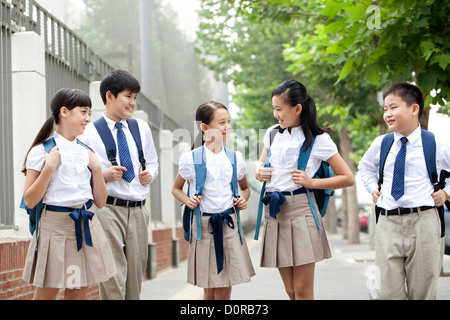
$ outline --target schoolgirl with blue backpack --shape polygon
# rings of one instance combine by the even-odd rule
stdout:
[[[328,133],[328,129],[319,128],[316,122],[316,107],[313,99],[309,96],[305,87],[296,80],[287,80],[275,88],[272,94],[273,115],[280,123],[269,128],[264,138],[264,147],[256,169],[256,178],[263,183],[261,198],[265,212],[262,240],[261,267],[278,268],[286,291],[290,299],[314,299],[314,277],[315,263],[331,257],[331,253],[323,224],[322,217],[326,212],[326,204],[335,189],[350,186],[354,183],[354,175],[338,152],[337,147]],[[255,238],[259,237],[259,222],[262,217],[259,213]]]
[[[172,190],[174,197],[185,205],[183,217],[183,225],[185,232],[185,238],[189,243],[187,283],[204,288],[204,300],[230,300],[232,286],[250,281],[255,274],[243,234],[240,222],[240,211],[246,209],[250,191],[245,174],[246,166],[241,153],[226,149],[223,145],[230,135],[231,127],[228,111],[224,105],[217,102],[212,101],[202,104],[196,111],[196,121],[201,123],[200,143],[194,143],[193,150],[182,155],[179,162],[179,171]],[[183,190],[183,186],[187,180],[189,184],[188,195]]]
[[[39,132],[26,157],[23,171],[26,175],[25,180],[24,193],[21,206],[30,214],[30,231],[33,236],[30,243],[23,272],[23,280],[36,287],[34,299],[55,299],[60,289],[64,289],[64,299],[84,299],[88,287],[107,280],[117,272],[112,253],[100,223],[96,215],[96,209],[106,204],[107,191],[99,161],[90,148],[78,140],[77,136],[81,135],[90,119],[91,100],[87,94],[78,89],[61,89],[54,96],[50,105],[52,114]]]

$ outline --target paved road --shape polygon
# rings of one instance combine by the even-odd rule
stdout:
[[[315,283],[315,300],[369,300],[367,284],[370,283],[368,276],[373,265],[375,252],[370,249],[368,234],[361,233],[361,244],[350,245],[345,242],[340,234],[334,234],[328,235],[333,258],[316,264]],[[260,246],[261,242],[248,238],[247,242],[256,273],[251,282],[232,287],[232,300],[287,300],[288,296],[285,292],[277,269],[259,268]],[[182,262],[179,268],[167,270],[159,273],[156,279],[148,280],[144,282],[141,296],[141,300],[202,300],[203,290],[186,283],[186,262]],[[439,278],[438,289],[438,300],[450,300],[450,276],[443,276]],[[450,274],[450,256],[444,255],[444,273]]]

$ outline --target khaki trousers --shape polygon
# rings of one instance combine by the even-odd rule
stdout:
[[[417,300],[436,299],[437,293],[437,283],[443,263],[444,240],[440,237],[441,227],[437,209],[433,209],[402,215],[380,216],[376,229],[375,239],[376,265],[379,269],[380,280],[377,287],[372,288],[370,295],[371,299],[395,300],[406,299]]]
[[[149,215],[145,206],[130,208],[106,204],[103,208],[98,211],[97,215],[101,223],[111,248],[118,272],[116,276],[100,284],[100,297],[104,300],[139,300],[142,285],[143,277],[147,263],[148,253],[148,231]]]

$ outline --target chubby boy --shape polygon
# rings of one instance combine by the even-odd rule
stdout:
[[[371,193],[380,213],[377,224],[375,236],[376,265],[379,269],[379,286],[370,292],[370,298],[375,299],[437,299],[437,281],[441,271],[443,255],[443,239],[441,235],[441,221],[436,207],[442,206],[450,197],[450,184],[443,189],[435,192],[427,171],[422,141],[422,131],[419,121],[424,109],[424,98],[420,89],[411,83],[403,82],[392,85],[383,91],[384,105],[384,120],[394,135],[394,141],[387,155],[383,172],[382,186],[378,185],[378,173],[380,162],[380,153],[383,136],[376,138],[362,159],[359,165],[360,175],[367,191]],[[450,142],[436,140],[436,165],[438,174],[443,169],[450,171]]]

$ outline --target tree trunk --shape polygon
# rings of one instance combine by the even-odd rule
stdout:
[[[345,193],[347,202],[346,208],[347,207],[348,238],[348,242],[352,244],[360,243],[359,236],[360,229],[359,224],[359,214],[356,187],[356,183],[352,186],[347,188]],[[356,168],[354,161],[350,157],[350,155],[353,151],[352,142],[349,136],[350,132],[345,126],[339,132],[340,143],[341,149],[341,153],[343,158],[346,162],[353,174],[355,174]]]

